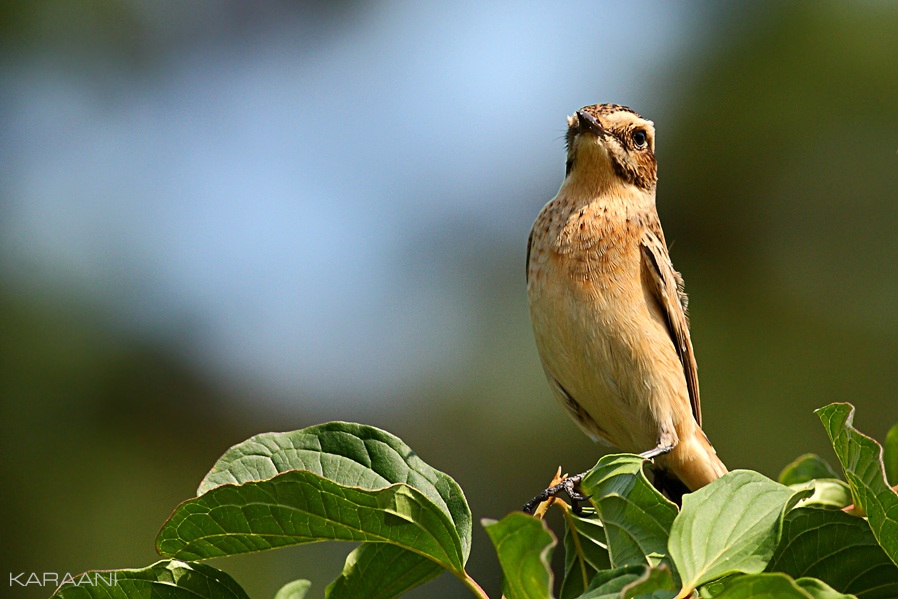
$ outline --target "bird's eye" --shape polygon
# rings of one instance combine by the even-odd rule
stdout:
[[[632,140],[636,148],[640,149],[644,149],[647,145],[647,135],[645,131],[641,129],[635,130],[632,135]]]

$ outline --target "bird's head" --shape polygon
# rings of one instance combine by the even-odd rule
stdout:
[[[568,118],[566,176],[594,180],[600,185],[616,184],[629,184],[648,192],[654,191],[657,179],[657,166],[655,156],[654,124],[627,107],[614,104],[598,104],[584,107]]]

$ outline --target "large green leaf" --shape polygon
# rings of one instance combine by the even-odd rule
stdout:
[[[789,512],[784,521],[781,541],[768,566],[769,571],[786,573],[794,578],[813,577],[822,580],[838,591],[855,595],[864,599],[893,599],[898,596],[898,568],[887,556],[877,542],[866,520],[849,515],[837,510],[816,509],[800,507]]]
[[[227,574],[208,565],[169,560],[164,560],[142,569],[134,569],[87,572],[60,586],[52,596],[56,599],[249,599],[242,588]]]
[[[589,585],[596,572],[610,568],[610,562],[606,545],[605,534],[600,520],[593,513],[592,518],[586,514],[576,515],[569,509],[564,509],[565,527],[564,544],[565,556],[565,572],[559,595],[561,599],[572,599],[580,596]]]
[[[615,454],[602,457],[594,468],[587,473],[580,485],[581,490],[589,496],[604,526],[611,564],[616,567],[634,564],[645,564],[656,565],[662,560],[667,561],[667,542],[671,526],[677,514],[677,507],[661,495],[646,478],[642,469],[644,458],[630,454]]]
[[[459,535],[451,518],[417,489],[404,484],[396,484],[376,490],[344,486],[309,471],[295,470],[282,473],[271,479],[237,485],[228,484],[213,488],[177,507],[157,537],[157,549],[161,555],[183,559],[203,559],[326,540],[388,542],[427,557],[462,578],[465,557]]]
[[[830,464],[815,454],[804,454],[785,467],[779,475],[778,480],[781,484],[788,486],[792,485],[805,483],[815,479],[835,479],[839,477]]]
[[[199,486],[199,496],[179,506],[158,536],[157,547],[163,555],[197,559],[326,540],[367,541],[391,545],[364,545],[351,555],[342,574],[327,591],[334,597],[357,596],[355,589],[377,580],[392,582],[376,586],[382,597],[395,596],[437,575],[443,567],[461,577],[470,548],[471,514],[460,487],[448,476],[430,467],[399,439],[377,428],[350,423],[334,422],[291,432],[260,434],[227,450]],[[356,573],[365,571],[364,580]]]
[[[735,470],[696,492],[684,495],[682,509],[671,527],[669,546],[670,553],[676,565],[685,591],[691,591],[705,583],[735,572],[752,573],[763,571],[774,552],[779,537],[783,515],[800,496],[790,488],[772,481],[753,471]]]
[[[396,597],[413,588],[441,574],[444,570],[439,564],[396,545],[384,543],[363,543],[348,555],[341,575],[326,588],[327,599],[355,599],[361,597],[368,599],[386,599]]]
[[[270,479],[281,473],[293,470],[306,470],[343,485],[372,490],[382,489],[396,483],[404,483],[417,489],[451,517],[460,536],[464,559],[469,555],[472,526],[471,513],[460,487],[452,478],[426,464],[399,438],[375,427],[345,422],[332,422],[290,432],[259,434],[229,449],[216,463],[199,486],[198,495],[225,484],[237,484]]]
[[[854,409],[849,403],[834,403],[816,411],[826,429],[845,474],[855,500],[855,505],[867,514],[871,528],[878,541],[892,561],[898,565],[898,494],[890,488],[886,481],[882,457],[882,449],[876,441],[862,434],[852,426]]]
[[[797,581],[784,574],[778,573],[762,573],[731,577],[713,585],[715,589],[710,593],[702,593],[702,597],[713,597],[713,599],[850,599],[851,596],[838,593],[823,583],[813,579],[802,579]]]
[[[521,512],[515,512],[498,521],[486,520],[481,521],[496,550],[503,573],[503,594],[506,599],[546,599],[552,595],[553,574],[549,565],[552,551],[556,544],[556,540],[546,526],[544,521]]]

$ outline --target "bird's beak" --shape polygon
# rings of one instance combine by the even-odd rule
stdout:
[[[580,133],[588,131],[600,137],[605,137],[607,133],[606,129],[602,126],[594,116],[584,111],[577,111],[576,114],[578,118]]]

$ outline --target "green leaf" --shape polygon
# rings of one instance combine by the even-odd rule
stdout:
[[[472,525],[471,513],[461,488],[452,478],[428,465],[397,437],[374,427],[344,422],[333,422],[285,433],[266,433],[255,436],[229,449],[217,462],[203,480],[198,490],[199,495],[224,484],[237,484],[270,479],[279,474],[292,470],[306,470],[345,486],[374,490],[382,489],[396,483],[403,483],[416,488],[451,517],[459,534],[465,562],[469,554]]]
[[[677,514],[677,507],[661,495],[646,478],[642,470],[644,458],[630,454],[615,454],[602,457],[594,468],[587,473],[580,485],[582,492],[589,496],[604,526],[611,564],[616,567],[634,564],[645,564],[656,565],[661,561],[667,562],[667,542],[671,526]]]
[[[496,550],[503,573],[503,592],[506,599],[546,599],[552,595],[553,574],[549,565],[552,551],[556,544],[556,540],[546,526],[544,521],[521,512],[515,512],[498,521],[484,519],[482,523]]]
[[[360,597],[371,599],[385,599],[399,596],[405,592],[436,577],[444,571],[439,564],[396,545],[384,543],[363,543],[348,555],[341,575],[327,587],[325,595],[328,599],[354,599]]]
[[[878,541],[894,563],[898,564],[898,494],[887,485],[882,458],[882,449],[877,442],[859,432],[852,426],[854,409],[849,403],[834,403],[816,411],[827,431],[852,491],[856,506],[867,514],[871,528]]]
[[[793,490],[752,471],[736,470],[695,492],[684,496],[682,510],[671,528],[669,550],[681,578],[684,590],[692,590],[705,583],[735,572],[752,573],[763,571],[774,552],[779,536],[783,515],[800,496]]]
[[[898,596],[898,568],[887,556],[877,542],[866,520],[852,516],[840,511],[800,507],[789,512],[784,521],[781,541],[768,567],[768,571],[783,572],[797,579],[804,577],[816,577],[840,592],[852,594],[864,599],[892,599]]]
[[[804,454],[785,467],[780,474],[778,480],[782,484],[788,486],[806,483],[814,479],[837,479],[838,475],[828,462],[814,454]]]
[[[274,599],[304,599],[311,585],[311,581],[301,579],[299,580],[295,580],[284,585],[275,595]]]
[[[673,599],[677,593],[677,586],[672,578],[671,571],[667,566],[663,565],[653,568],[647,568],[642,577],[624,587],[621,592],[620,597],[624,599]]]
[[[157,537],[157,549],[162,555],[184,559],[203,559],[327,540],[389,542],[428,558],[463,578],[464,553],[458,533],[450,517],[417,489],[400,483],[374,491],[339,484],[308,471],[292,470],[268,480],[216,487],[177,507]]]
[[[393,544],[389,547],[361,548],[353,553],[342,575],[328,589],[336,598],[362,584],[356,572],[364,570],[366,582],[383,577],[394,583],[377,587],[384,596],[395,596],[437,575],[443,567],[462,577],[470,546],[471,514],[462,492],[454,480],[423,462],[399,439],[379,429],[351,423],[335,422],[291,432],[260,434],[226,451],[200,485],[198,497],[179,505],[159,534],[156,545],[163,555],[198,559],[326,540],[368,541]]]
[[[898,423],[891,428],[887,434],[883,449],[883,458],[886,476],[889,484],[893,486],[898,485]]]
[[[598,572],[586,592],[577,599],[618,599],[623,591],[627,586],[638,582],[645,576],[649,566],[642,564],[636,564]]]
[[[173,560],[164,560],[142,569],[134,569],[87,572],[74,577],[73,581],[61,585],[52,596],[57,599],[146,599],[163,597],[167,599],[249,599],[243,589],[227,574],[210,566]]]
[[[856,599],[854,595],[841,593],[835,590],[822,581],[812,578],[800,578],[796,580],[796,584],[815,599],[841,599],[854,598]]]
[[[580,596],[589,585],[596,572],[610,568],[610,562],[606,545],[604,529],[597,516],[575,515],[571,509],[564,509],[565,525],[564,545],[565,553],[565,573],[559,594],[561,599],[572,599]]]
[[[715,599],[847,599],[852,596],[838,593],[834,591],[821,582],[810,579],[796,581],[784,574],[776,573],[764,573],[730,577],[714,585],[715,591],[711,596]]]
[[[798,491],[807,489],[808,484],[813,485],[812,490],[812,494],[808,497],[801,500],[798,505],[802,507],[816,506],[837,509],[841,509],[851,504],[853,500],[850,488],[847,483],[838,479],[814,479],[809,483],[789,485],[792,489]]]

